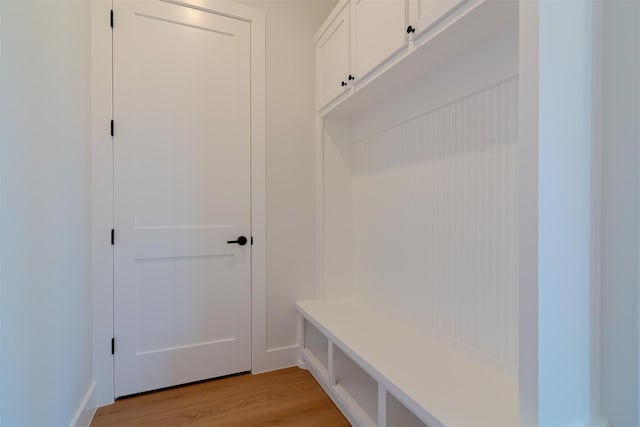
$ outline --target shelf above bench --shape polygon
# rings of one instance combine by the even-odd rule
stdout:
[[[429,426],[466,426],[489,427],[514,426],[518,424],[518,391],[517,380],[490,363],[444,343],[402,320],[358,300],[314,301],[297,302],[297,308],[302,318],[327,338],[328,354],[328,366],[315,373],[316,377],[334,398],[340,399],[340,393],[336,393],[336,383],[332,357],[336,346],[342,354],[350,359],[394,398]],[[302,349],[302,357],[311,364],[317,364],[318,355],[314,355],[307,349]],[[338,406],[343,409],[350,406],[343,401]],[[379,421],[377,425],[387,425],[385,421]],[[386,407],[379,413],[386,414]]]

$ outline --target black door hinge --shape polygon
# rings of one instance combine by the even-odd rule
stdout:
[[[111,136],[114,136],[114,122],[113,118],[110,122],[110,132]]]
[[[251,245],[253,245],[254,239],[253,241],[253,236],[251,236],[250,241]]]
[[[115,233],[114,229],[111,229],[111,245],[114,245],[115,243]]]
[[[113,28],[113,24],[114,18],[113,10],[111,8],[110,13],[110,27]]]
[[[114,355],[115,353],[115,340],[112,336],[111,343],[111,354]]]

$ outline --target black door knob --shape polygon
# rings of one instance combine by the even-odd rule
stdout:
[[[413,26],[409,25],[406,30],[406,31],[408,34],[413,33],[415,33],[415,28]]]
[[[350,81],[355,79],[355,78],[354,76],[350,74],[348,77],[348,81],[349,79]]]
[[[235,240],[227,241],[228,244],[237,244],[241,246],[243,246],[247,244],[248,240],[245,236],[240,236]]]
[[[341,85],[342,87],[347,86],[347,83],[343,81],[342,80]]]

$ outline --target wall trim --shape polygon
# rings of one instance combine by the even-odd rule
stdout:
[[[110,244],[109,233],[113,225],[112,146],[109,125],[112,115],[112,37],[109,22],[109,12],[112,7],[112,0],[91,0],[91,7],[91,133],[91,171],[92,175],[91,224],[91,273],[93,300],[93,378],[96,383],[96,402],[98,407],[114,402],[113,371],[113,358],[111,354],[110,342],[113,335],[113,249]]]
[[[636,269],[637,291],[637,297],[638,307],[640,307],[640,174],[638,174],[638,192],[637,231],[638,235],[637,240],[637,260]],[[636,368],[637,372],[636,385],[636,402],[637,408],[640,408],[640,312],[637,316],[637,353]],[[637,119],[638,126],[637,133],[638,157],[637,164],[640,169],[640,83],[637,86],[637,97],[636,101],[638,118]],[[637,33],[637,46],[636,44],[640,56],[640,30]],[[637,16],[636,17],[636,22],[640,22],[640,7],[636,7]],[[638,68],[640,68],[640,64],[638,64]]]
[[[539,19],[539,2],[521,2],[519,10],[519,54],[518,105],[519,176],[519,326],[519,425],[523,427],[534,427],[539,425],[538,368],[538,200],[538,109]]]
[[[254,374],[258,374],[291,367],[296,366],[298,358],[298,345],[294,344],[289,346],[268,349],[260,355],[261,358],[259,366],[254,365],[252,372]]]
[[[98,407],[114,402],[114,374],[113,357],[110,351],[110,342],[113,335],[113,249],[107,236],[113,226],[113,160],[112,143],[108,126],[112,116],[112,34],[109,24],[109,10],[113,8],[113,0],[91,0],[92,93],[92,276],[94,324],[94,378],[96,382]],[[291,365],[296,361],[288,349],[268,350],[266,340],[266,125],[266,108],[265,11],[226,0],[172,0],[169,2],[249,22],[251,26],[251,231],[255,243],[252,248],[251,299],[252,331],[252,372],[261,372],[279,368],[283,364]]]
[[[296,340],[297,344],[296,353],[296,363],[299,368],[307,370],[307,366],[302,354],[304,347],[304,320],[302,316],[298,310],[296,316]]]
[[[2,91],[2,51],[4,32],[0,30],[0,111],[2,111],[3,100]],[[3,235],[3,225],[2,217],[3,210],[0,208],[0,261],[3,257],[3,246],[6,244]],[[2,414],[4,414],[5,399],[4,398],[4,387],[0,384],[0,424],[2,421]],[[4,316],[0,314],[0,348],[3,348],[4,332],[3,320]],[[0,374],[4,368],[3,353],[0,350]],[[0,3],[0,24],[2,26],[4,2]],[[0,310],[2,309],[3,293],[3,286],[0,282]],[[0,144],[0,168],[2,168],[3,156],[3,151],[2,144]],[[0,172],[0,204],[3,190],[2,181],[2,175]],[[2,127],[3,121],[0,119],[0,140],[3,134]],[[0,278],[2,278],[2,262],[0,262]]]
[[[89,427],[97,409],[96,400],[96,383],[92,381],[86,393],[68,427]]]
[[[323,120],[316,112],[315,125],[315,165],[316,169],[315,173],[316,185],[316,205],[315,207],[316,213],[316,299],[324,300],[324,131]]]
[[[602,130],[603,72],[603,2],[594,2],[592,7],[592,101],[591,156],[591,287],[590,293],[591,305],[590,321],[591,343],[590,378],[591,392],[591,417],[592,423],[602,418],[601,388],[602,364],[601,338],[602,316],[601,312],[602,286],[602,235],[603,231],[602,216],[602,192],[603,180],[602,176],[603,154],[602,146],[603,142]],[[607,424],[600,422],[592,425],[599,425],[603,426]]]

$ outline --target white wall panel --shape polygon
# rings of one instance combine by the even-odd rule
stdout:
[[[323,159],[325,170],[331,172],[325,174],[323,185],[324,192],[323,196],[324,250],[322,255],[324,272],[323,277],[322,297],[330,299],[348,297],[353,296],[354,275],[353,240],[354,230],[353,226],[354,198],[353,190],[354,182],[353,176],[354,160],[349,127],[347,123],[340,121],[325,122]]]
[[[357,141],[353,149],[354,160],[355,270],[357,292],[375,303],[382,304],[437,334],[453,340],[496,361],[511,370],[517,365],[517,244],[517,78],[513,77]]]

